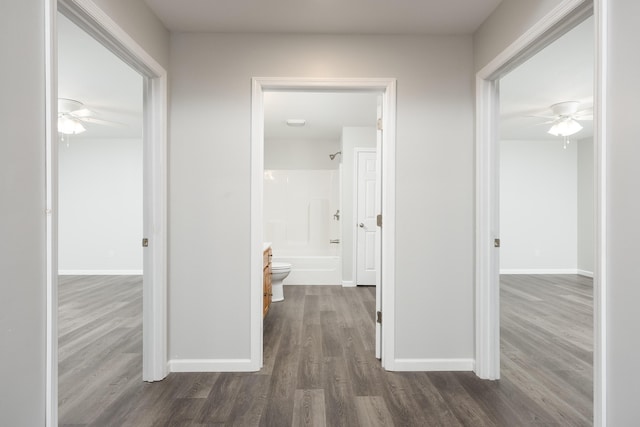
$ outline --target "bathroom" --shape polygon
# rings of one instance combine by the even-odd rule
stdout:
[[[354,213],[356,159],[358,151],[369,151],[375,158],[378,94],[371,92],[274,92],[265,92],[264,105],[263,240],[272,244],[272,281],[281,270],[289,271],[282,282],[274,281],[273,302],[281,301],[282,283],[286,295],[286,285],[332,285],[355,286],[355,257],[356,221]]]

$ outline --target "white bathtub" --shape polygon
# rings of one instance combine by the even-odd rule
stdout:
[[[292,270],[289,276],[282,282],[286,285],[341,285],[341,258],[338,256],[278,256],[275,253],[271,261],[290,263],[292,266]]]

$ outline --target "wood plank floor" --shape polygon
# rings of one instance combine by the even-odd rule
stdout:
[[[60,276],[58,289],[59,397],[59,424],[85,425],[95,420],[97,414],[102,413],[126,394],[129,390],[139,388],[142,380],[142,276]]]
[[[141,382],[141,278],[128,276],[117,278],[89,277],[63,277],[60,281],[60,426],[70,426],[468,426],[583,426],[592,424],[592,280],[577,276],[502,276],[502,380],[493,382],[478,380],[473,373],[395,373],[383,371],[374,356],[374,289],[331,286],[285,286],[285,302],[274,303],[264,322],[264,367],[259,373],[171,373],[164,381],[150,384]]]

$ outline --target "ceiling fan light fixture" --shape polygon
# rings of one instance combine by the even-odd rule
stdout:
[[[556,121],[548,131],[549,134],[556,136],[569,136],[575,134],[583,128],[577,121],[569,117],[566,117]]]
[[[74,119],[67,116],[62,116],[58,118],[58,132],[67,135],[74,135],[79,134],[87,130],[79,121]]]

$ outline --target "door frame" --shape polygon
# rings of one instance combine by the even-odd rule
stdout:
[[[167,72],[149,54],[91,0],[45,0],[46,108],[47,123],[46,136],[47,275],[46,382],[46,426],[56,426],[58,421],[58,315],[58,242],[57,225],[58,221],[57,114],[57,12],[62,13],[144,77],[143,182],[143,230],[150,243],[143,253],[143,366],[142,379],[147,382],[160,380],[168,375],[167,352]]]
[[[377,157],[377,148],[354,148],[353,183],[354,188],[353,195],[353,204],[352,211],[357,223],[358,199],[358,194],[357,189],[359,188],[358,183],[358,167],[359,169],[358,157],[360,153],[375,153]],[[358,286],[357,279],[357,270],[358,264],[357,260],[358,252],[358,227],[354,226],[352,239],[353,239],[353,258],[352,274],[354,286]],[[379,268],[380,264],[380,260],[376,258],[376,267]],[[380,181],[380,177],[376,169],[376,181]],[[378,186],[378,182],[375,184]]]
[[[250,370],[259,371],[263,364],[263,332],[262,303],[263,201],[264,149],[264,91],[323,91],[360,92],[364,91],[381,92],[383,96],[383,141],[381,153],[382,159],[382,212],[385,225],[381,228],[382,240],[382,298],[385,315],[382,325],[382,340],[381,359],[382,367],[389,370],[394,370],[395,350],[395,318],[394,314],[395,300],[395,198],[396,78],[302,78],[254,77],[252,81],[251,134],[251,227],[250,232],[251,246],[250,264],[251,268],[250,315],[251,346],[250,353]]]
[[[476,74],[476,323],[475,373],[482,379],[500,379],[500,313],[499,290],[499,250],[494,247],[494,239],[499,237],[499,79],[570,29],[584,18],[593,14],[595,25],[594,111],[595,238],[594,299],[594,426],[606,426],[606,143],[606,112],[602,101],[606,92],[607,19],[606,15],[608,0],[564,0],[481,70]]]

